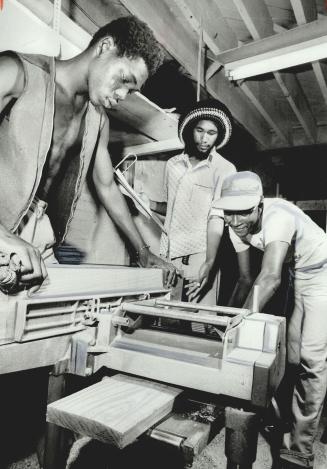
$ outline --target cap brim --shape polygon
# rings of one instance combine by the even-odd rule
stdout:
[[[243,210],[247,210],[252,208],[259,204],[261,197],[259,196],[227,196],[221,198],[214,202],[214,208],[225,210],[233,210],[238,211]]]

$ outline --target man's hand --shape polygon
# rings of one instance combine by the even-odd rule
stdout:
[[[146,249],[142,249],[138,256],[139,263],[141,267],[147,267],[160,268],[164,270],[164,284],[169,288],[173,286],[176,280],[177,271],[176,267],[172,264],[155,255],[147,248]]]
[[[42,284],[43,280],[47,277],[47,271],[40,253],[38,249],[11,233],[6,231],[2,228],[0,232],[0,251],[7,255],[10,260],[9,266],[14,264],[17,275],[18,283],[18,287],[29,287]]]
[[[190,279],[190,280],[187,287],[186,294],[188,297],[189,301],[191,301],[197,297],[208,282],[210,273],[212,267],[212,263],[204,262],[200,268],[199,272],[198,279]]]

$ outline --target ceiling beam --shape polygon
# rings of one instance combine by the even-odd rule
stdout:
[[[204,28],[214,41],[220,51],[239,46],[236,36],[227,23],[219,7],[220,0],[205,0],[201,1],[197,0],[186,0],[193,14],[197,19],[202,21]]]
[[[253,83],[244,81],[238,84],[240,88],[248,98],[261,114],[274,131],[281,141],[289,147],[292,143],[291,132],[286,120],[284,120],[285,124],[281,129],[280,124],[278,120],[279,114],[273,109],[274,105],[274,100],[265,100],[265,103],[263,102],[262,97],[262,93],[263,87],[261,82]],[[261,90],[261,92],[256,92],[256,83]]]
[[[306,98],[295,74],[286,72],[274,72],[275,78],[281,89],[281,90],[302,127],[310,143],[316,143],[317,131],[316,124]]]
[[[140,131],[143,134],[154,140],[169,139],[175,138],[177,134],[178,121],[176,115],[166,112],[148,99],[142,94],[137,92],[128,97],[128,99],[120,102],[118,107],[108,111],[109,115],[112,115],[128,125],[133,127]]]
[[[131,13],[136,15],[144,21],[151,27],[159,41],[168,52],[196,79],[197,73],[197,58],[198,39],[197,34],[186,24],[185,19],[179,8],[175,3],[168,0],[139,0],[136,2],[133,0],[121,0],[121,2]],[[269,127],[263,120],[257,110],[253,108],[241,91],[234,86],[225,78],[223,73],[217,73],[206,83],[206,88],[211,95],[224,102],[229,108],[237,121],[245,127],[263,147],[269,148],[272,137]],[[169,25],[169,34],[167,34],[167,25]]]
[[[163,140],[136,145],[130,146],[125,147],[123,152],[124,156],[130,154],[134,154],[139,156],[143,156],[152,155],[158,153],[173,151],[179,150],[183,149],[184,146],[181,141],[177,138],[172,138],[174,139]]]
[[[234,3],[240,15],[248,29],[254,40],[270,36],[274,35],[273,23],[265,2],[261,0],[257,1],[249,0],[233,0]]]
[[[316,4],[314,0],[291,0],[292,7],[295,15],[296,20],[298,25],[302,25],[313,21],[317,19],[317,11]],[[324,73],[323,64],[318,61],[315,61],[311,63],[315,77],[325,102],[327,105],[327,87]]]
[[[326,106],[327,104],[327,86],[326,82],[327,72],[327,68],[326,64],[318,61],[314,61],[316,62],[312,62],[312,67],[321,92],[323,96]]]
[[[181,11],[184,15],[186,20],[193,29],[198,35],[202,32],[203,36],[203,40],[210,50],[216,55],[221,51],[219,47],[214,40],[207,31],[206,24],[204,20],[204,14],[205,10],[202,9],[201,15],[195,15],[192,10],[192,5],[184,0],[174,0],[175,4],[179,7]]]
[[[287,30],[283,33],[261,39],[245,45],[240,48],[235,48],[221,53],[217,56],[217,60],[224,64],[242,60],[245,63],[257,62],[258,55],[265,54],[265,57],[279,56],[281,49],[285,51],[294,50],[300,50],[310,41],[314,41],[316,42],[327,35],[327,17],[323,18],[289,30]]]
[[[269,100],[265,99],[263,104],[259,97],[265,96],[267,92],[266,85],[260,82],[255,83],[249,82],[240,86],[241,90],[269,125],[273,129],[284,144],[288,145],[291,143],[290,138],[290,133],[288,132],[287,125],[282,129],[278,124],[281,120],[281,116],[276,111],[273,100]],[[238,42],[236,35],[222,14],[219,8],[218,0],[210,0],[208,5],[208,1],[203,9],[204,5],[196,0],[189,0],[189,4],[192,9],[192,15],[199,17],[203,14],[203,10],[209,13],[206,18],[204,26],[213,36],[218,28],[216,23],[219,23],[219,33],[217,37],[224,36],[224,42],[220,42],[220,48],[224,47],[226,49],[236,46]],[[212,91],[215,89],[215,85],[211,86],[214,80],[209,81],[217,72],[221,66],[218,62],[213,62],[208,68],[206,72],[206,80],[207,84]],[[175,0],[176,4],[180,1]]]
[[[281,116],[280,111],[276,109],[274,101],[272,100],[265,99],[267,92],[267,88],[265,83],[258,81],[256,82],[248,81],[238,85],[241,90],[267,123],[277,134],[283,144],[290,145],[291,143],[289,127],[286,119]],[[231,38],[230,42],[225,44],[226,48],[231,47],[237,42],[237,38],[234,32],[220,12],[221,19],[224,23],[224,31],[228,30],[228,37]],[[265,26],[265,31],[273,34],[273,30],[272,21],[262,21]],[[209,80],[211,71],[216,71],[220,63],[214,62],[207,71],[207,80]],[[237,1],[237,7],[240,11],[244,14],[246,5],[241,2]],[[261,7],[255,13],[261,15]],[[280,124],[281,122],[285,123],[281,128]],[[248,10],[247,14],[254,13]],[[252,33],[256,34],[254,28]],[[214,0],[217,2],[220,0]]]
[[[316,4],[315,0],[290,0],[294,13],[296,20],[298,25],[303,25],[317,19],[317,11]]]
[[[314,144],[316,137],[316,126],[306,98],[300,85],[296,77],[289,73],[273,72],[274,76],[282,92],[302,127],[309,141]],[[245,24],[256,41],[268,36],[271,41],[274,39],[274,25],[266,4],[260,0],[233,0],[238,9],[241,16]]]
[[[222,65],[219,63],[215,61],[208,66],[208,67],[206,71],[205,77],[206,81],[207,81],[214,76],[215,73],[219,71],[220,68],[221,70]]]

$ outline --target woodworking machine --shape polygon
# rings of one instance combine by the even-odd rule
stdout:
[[[234,445],[233,439],[243,425],[248,429],[252,424],[245,423],[267,408],[284,374],[285,358],[285,319],[278,316],[255,313],[246,309],[202,305],[170,300],[169,293],[162,284],[162,272],[158,269],[141,269],[101,266],[58,266],[49,269],[50,284],[31,296],[21,295],[1,303],[2,313],[0,359],[2,373],[43,366],[56,365],[57,372],[89,376],[104,368],[164,383],[207,396],[221,396],[230,400],[236,412],[226,412],[226,423],[232,430],[227,433],[226,454],[230,463],[251,465],[255,458],[255,450],[249,456],[248,449],[252,444],[243,438],[243,449],[236,452],[227,448]],[[172,414],[167,419],[147,431],[150,436],[176,445],[183,440],[189,456],[191,450],[185,441],[193,441],[193,456],[199,452],[199,441],[194,443],[194,435],[182,436],[174,433],[176,415]],[[204,427],[201,439],[207,442],[209,431]],[[194,428],[194,420],[190,427],[186,423],[185,428]],[[77,278],[75,282],[67,280]]]
[[[138,301],[124,302],[116,308],[98,315],[99,324],[90,338],[90,329],[85,336],[87,341],[92,344],[87,347],[87,354],[84,361],[86,374],[92,373],[104,366],[119,371],[201,391],[228,396],[246,401],[255,407],[266,407],[270,401],[284,374],[285,348],[285,320],[277,316],[256,313],[252,315],[249,310],[225,307],[213,307],[173,301],[159,298]],[[77,335],[80,341],[84,334]]]

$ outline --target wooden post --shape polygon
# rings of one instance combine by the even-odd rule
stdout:
[[[54,424],[48,423],[47,422],[44,446],[43,463],[43,469],[61,469],[65,467],[66,454],[64,441],[65,431],[60,427]],[[47,404],[51,403],[63,397],[65,392],[65,374],[56,375],[55,366],[49,375],[48,388],[48,395]]]

